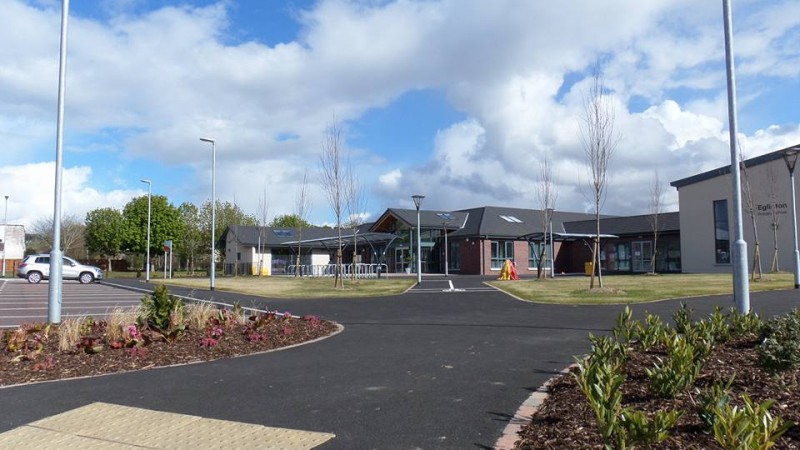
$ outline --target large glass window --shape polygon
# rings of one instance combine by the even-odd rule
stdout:
[[[730,247],[728,219],[728,211],[727,200],[718,200],[713,202],[713,206],[715,230],[715,260],[717,264],[730,264]]]
[[[621,243],[616,245],[616,270],[623,271],[631,271],[631,257],[630,244],[626,243]]]
[[[540,241],[538,242],[529,241],[529,246],[528,265],[529,269],[538,268],[539,261],[541,254],[543,246],[543,242]]]
[[[460,241],[449,241],[449,247],[448,260],[449,270],[460,270]]]
[[[501,269],[505,260],[514,260],[513,246],[514,242],[512,241],[491,241],[491,269]]]

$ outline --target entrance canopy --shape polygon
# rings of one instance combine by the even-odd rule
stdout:
[[[362,245],[365,243],[372,247],[373,253],[377,253],[374,246],[388,246],[398,237],[394,234],[390,233],[372,232],[364,232],[362,233],[356,233],[354,243],[354,237],[352,233],[343,233],[341,238],[342,246],[346,247],[355,243]],[[294,246],[309,247],[323,247],[326,249],[333,249],[337,247],[339,240],[337,236],[330,237],[301,240],[285,242],[284,244],[290,247]]]

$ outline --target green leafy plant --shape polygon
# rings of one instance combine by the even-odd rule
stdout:
[[[650,418],[644,412],[635,410],[631,408],[626,408],[621,415],[621,428],[625,438],[625,448],[632,448],[636,445],[641,444],[648,446],[662,442],[669,437],[669,432],[683,415],[683,411],[658,411]]]
[[[184,305],[180,298],[170,295],[165,285],[159,285],[153,293],[142,298],[141,303],[141,314],[137,320],[140,328],[146,328],[150,330],[151,338],[161,338],[168,341],[174,340],[185,330],[184,317]]]
[[[715,331],[713,323],[707,320],[702,320],[689,325],[684,331],[683,335],[689,344],[695,348],[695,359],[699,362],[703,362],[709,356],[715,345]]]
[[[621,387],[626,377],[619,369],[613,360],[605,360],[591,356],[577,362],[577,370],[572,374],[595,414],[597,426],[607,448],[612,446],[615,439],[625,439],[619,431],[619,421],[622,410],[622,398]]]
[[[49,324],[27,324],[27,323],[14,330],[6,330],[3,334],[3,340],[5,351],[16,354],[11,361],[34,360],[43,352],[50,333],[51,327]]]
[[[673,315],[673,319],[675,324],[674,327],[678,333],[683,334],[691,327],[692,323],[692,316],[693,310],[686,305],[688,304],[682,303],[680,309],[676,311]]]
[[[640,343],[645,351],[648,351],[664,340],[666,328],[662,320],[659,316],[645,312],[644,324],[637,322],[637,335]]]
[[[715,411],[724,407],[730,403],[730,389],[734,380],[734,376],[730,376],[732,377],[724,384],[716,380],[708,389],[702,391],[696,389],[699,401],[698,410],[698,415],[709,431],[713,429],[716,422],[716,416]]]
[[[777,317],[766,322],[762,329],[762,342],[757,351],[760,364],[765,368],[772,371],[777,371],[795,368],[800,366],[800,310],[795,309],[785,316]]]
[[[624,344],[629,344],[637,338],[637,322],[632,319],[632,311],[628,305],[622,312],[618,314],[615,325],[612,330],[613,335],[617,342]]]
[[[722,311],[722,307],[716,305],[714,312],[709,316],[708,322],[711,328],[711,332],[715,343],[723,343],[728,341],[731,337],[731,328],[728,322],[727,316]]]
[[[754,403],[747,394],[742,394],[743,407],[733,406],[729,403],[714,409],[716,417],[713,428],[715,440],[726,450],[766,450],[774,447],[777,441],[793,424],[770,414],[769,409],[775,402],[774,400],[767,400],[760,404]]]
[[[661,397],[672,398],[678,393],[683,391],[693,384],[699,374],[703,363],[696,358],[697,350],[683,335],[675,335],[667,343],[667,350],[668,354],[666,359],[657,358],[657,362],[652,369],[644,369],[650,381],[650,389],[653,394]]]
[[[728,317],[731,333],[733,337],[755,337],[760,334],[764,324],[758,314],[752,311],[745,314],[740,313],[737,309],[732,307],[730,310]]]
[[[591,334],[590,333],[589,338],[592,347],[591,356],[595,361],[606,361],[613,362],[618,367],[627,358],[628,346],[619,342],[618,341],[607,336],[596,337]]]

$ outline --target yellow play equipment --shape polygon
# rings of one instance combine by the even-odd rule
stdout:
[[[497,280],[519,280],[514,263],[510,260],[506,260],[503,265],[501,269],[500,276]]]

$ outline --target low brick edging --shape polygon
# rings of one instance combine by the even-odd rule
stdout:
[[[554,380],[558,377],[567,374],[576,364],[572,364],[549,379],[526,399],[519,408],[504,429],[494,446],[494,450],[513,450],[515,446],[514,443],[520,439],[519,434],[523,427],[529,423],[534,414],[536,414],[542,404],[549,395],[549,389]]]

